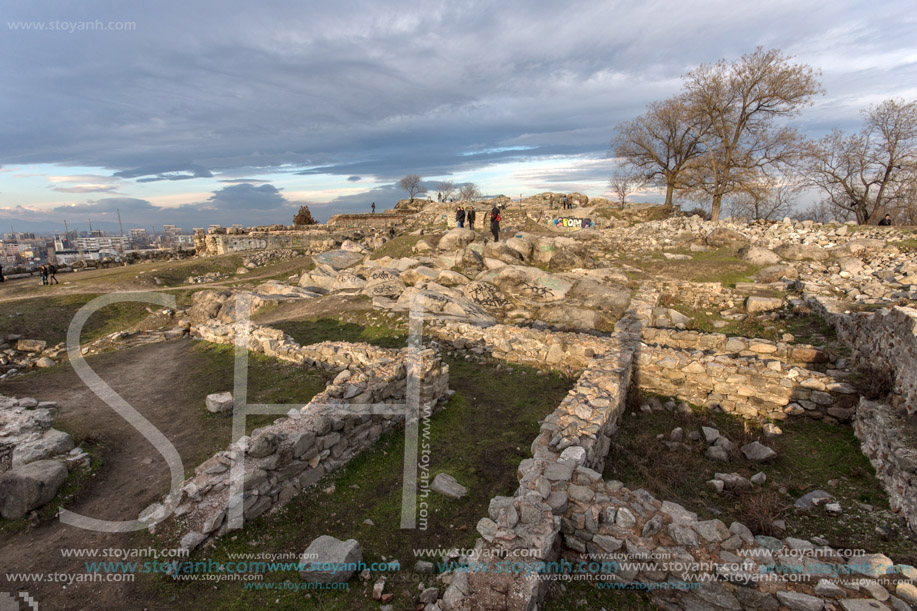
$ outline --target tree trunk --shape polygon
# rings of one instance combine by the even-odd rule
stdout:
[[[665,207],[670,208],[673,206],[674,183],[669,182],[666,186]]]
[[[711,218],[712,221],[718,221],[720,212],[721,206],[722,195],[718,193],[714,194],[712,203]]]

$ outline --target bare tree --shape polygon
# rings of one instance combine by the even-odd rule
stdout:
[[[789,215],[801,190],[801,186],[797,183],[781,178],[767,179],[758,183],[745,183],[737,190],[729,194],[726,199],[727,208],[732,216],[744,217],[749,220],[776,220]]]
[[[706,151],[692,178],[692,186],[711,196],[711,219],[718,220],[723,198],[744,183],[754,183],[763,180],[762,174],[793,161],[798,157],[800,140],[793,130],[776,125],[775,120],[796,115],[802,107],[811,103],[811,97],[822,91],[817,79],[817,72],[805,64],[793,64],[778,50],[765,50],[759,46],[753,53],[744,55],[732,63],[721,60],[716,63],[702,65],[684,76],[688,105],[707,129],[701,139]]]
[[[800,220],[812,220],[819,223],[826,223],[834,221],[839,221],[843,222],[848,220],[852,214],[850,210],[839,208],[832,205],[826,201],[822,200],[813,204],[808,208],[799,213],[797,216]]]
[[[442,201],[447,201],[452,195],[456,189],[455,185],[453,181],[441,181],[436,186],[437,191],[442,195]]]
[[[402,189],[407,192],[411,201],[413,202],[415,195],[426,193],[427,189],[422,183],[422,179],[419,175],[411,174],[402,178],[399,184]]]
[[[643,187],[646,183],[646,176],[639,169],[632,166],[622,166],[612,175],[609,184],[616,196],[620,209],[625,206],[627,196],[637,190]]]
[[[887,213],[902,220],[915,216],[917,185],[917,101],[887,100],[863,111],[866,120],[864,128],[858,133],[847,135],[837,129],[809,146],[806,173],[810,183],[825,192],[827,202],[833,206],[853,213],[860,224],[875,223]]]
[[[690,112],[685,95],[663,101],[651,103],[644,114],[630,121],[617,125],[611,144],[613,154],[641,171],[645,179],[666,187],[665,205],[671,207],[674,200],[674,192],[687,186],[683,180],[686,170],[705,152],[701,142],[701,135],[706,132],[703,115]]]
[[[465,201],[474,201],[480,197],[481,197],[481,193],[478,188],[474,183],[465,183],[459,190],[459,199]]]

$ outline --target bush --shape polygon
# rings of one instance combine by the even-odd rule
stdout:
[[[293,224],[298,226],[313,225],[317,223],[313,218],[309,209],[308,206],[302,206],[294,217],[293,220]]]

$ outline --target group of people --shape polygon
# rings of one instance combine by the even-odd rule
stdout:
[[[564,195],[561,202],[562,206],[562,209],[571,209],[574,207],[572,202],[570,201],[566,195]]]
[[[59,282],[56,278],[56,272],[57,270],[55,266],[51,264],[48,264],[40,266],[39,271],[41,278],[41,284],[44,285],[59,284]]]
[[[468,227],[473,231],[476,218],[476,212],[473,206],[464,207],[459,206],[456,211],[455,219],[457,228],[464,228],[467,221]],[[495,241],[499,241],[500,223],[502,219],[500,210],[495,203],[490,213],[490,229]]]

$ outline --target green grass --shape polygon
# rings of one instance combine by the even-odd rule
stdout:
[[[651,611],[658,608],[649,599],[648,595],[644,592],[629,590],[619,590],[599,587],[600,581],[577,581],[561,582],[557,581],[551,584],[544,602],[543,611],[569,611],[579,609],[586,611],[598,609],[629,611]]]
[[[821,535],[835,548],[863,548],[870,552],[882,552],[903,561],[915,561],[914,542],[902,537],[894,541],[881,541],[874,530],[876,525],[896,522],[901,533],[902,526],[889,510],[887,496],[879,483],[850,426],[832,424],[806,418],[789,419],[778,424],[785,434],[771,439],[763,438],[758,425],[733,416],[695,407],[690,415],[667,411],[647,413],[632,410],[645,398],[632,398],[631,406],[624,418],[612,454],[604,473],[606,479],[618,479],[631,489],[643,487],[661,499],[672,500],[699,514],[702,519],[718,518],[728,524],[734,519],[746,524],[757,534],[775,534],[763,527],[756,528],[755,523],[781,518],[787,522],[787,532],[778,534],[806,538]],[[736,472],[747,478],[762,470],[768,478],[764,486],[741,495],[731,493],[715,494],[704,484],[718,472]],[[706,442],[686,439],[689,432],[700,431],[701,425],[714,426],[737,446],[728,465],[705,457]],[[796,515],[792,507],[795,499],[815,489],[826,490],[838,499],[845,513],[840,517],[828,516],[822,508],[807,515]],[[761,464],[747,461],[737,449],[756,438],[779,454],[773,461]],[[669,450],[656,436],[661,433],[666,439],[674,427],[683,427],[686,441],[692,449]],[[767,511],[755,506],[763,499],[772,501]],[[869,503],[874,509],[863,508],[860,503]]]
[[[388,241],[380,248],[374,251],[369,258],[373,260],[388,256],[394,259],[409,257],[412,255],[412,249],[417,242],[425,236],[417,235],[402,235]]]
[[[95,294],[45,296],[19,300],[5,303],[0,318],[0,335],[18,334],[25,338],[46,340],[49,346],[65,341],[67,330],[77,311],[84,305],[99,295]],[[92,315],[85,324],[82,337],[83,341],[95,339],[104,335],[129,328],[149,315],[145,308],[150,305],[151,309],[159,306],[137,302],[122,302],[106,306]]]
[[[362,318],[361,323],[344,321],[333,318],[317,318],[301,320],[286,321],[272,324],[273,327],[280,329],[302,345],[306,345],[323,341],[363,342],[385,348],[402,348],[407,346],[407,331],[403,323],[384,319],[380,316],[375,316],[371,310],[366,312],[348,313],[355,318]],[[374,317],[377,322],[369,322]]]
[[[457,501],[429,492],[427,529],[400,529],[405,438],[403,430],[393,430],[337,473],[332,475],[270,517],[249,521],[241,531],[221,538],[206,556],[216,561],[228,561],[230,553],[249,552],[302,553],[313,538],[326,533],[341,539],[355,538],[361,545],[365,563],[398,560],[402,570],[390,573],[386,591],[396,594],[393,603],[397,609],[412,608],[419,579],[429,586],[439,585],[432,577],[414,575],[415,548],[471,547],[477,537],[475,523],[487,514],[488,503],[494,495],[512,495],[517,486],[515,471],[519,462],[530,455],[529,447],[539,428],[538,421],[554,409],[573,382],[557,374],[540,375],[535,370],[523,367],[496,370],[493,366],[454,359],[450,361],[450,387],[457,391],[442,411],[431,418],[428,437],[421,426],[421,443],[429,446],[430,480],[439,472],[447,472],[468,488],[468,495]],[[245,591],[239,581],[214,589],[189,582],[174,582],[165,578],[147,578],[140,586],[150,601],[188,601],[178,608],[201,607],[238,610],[264,606],[281,609],[364,609],[371,604],[371,586],[380,576],[376,573],[368,583],[352,578],[349,591]],[[300,577],[294,570],[265,574],[265,581],[299,583]],[[203,553],[194,560],[206,560]],[[334,484],[331,492],[322,491]],[[363,524],[368,518],[374,525]]]
[[[674,254],[688,254],[693,258],[689,260],[668,260],[661,254],[656,254],[649,260],[633,264],[649,274],[665,276],[693,282],[707,282],[720,283],[725,287],[734,288],[737,282],[750,282],[762,266],[752,265],[740,259],[729,249],[722,248],[705,252],[694,253],[684,249],[673,250]]]

